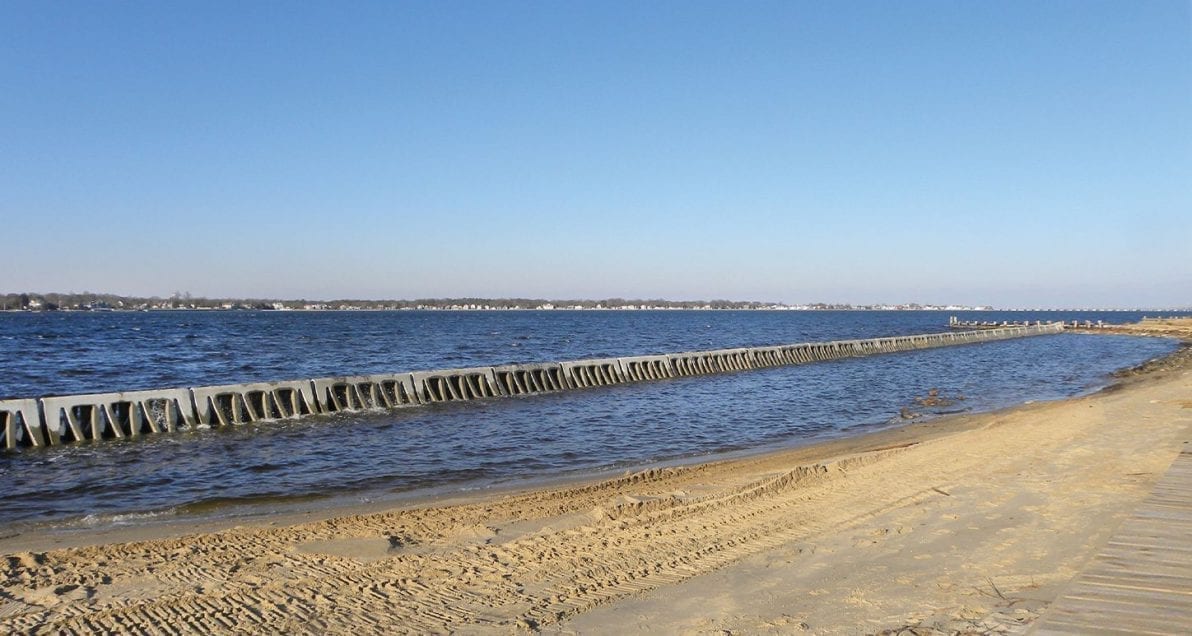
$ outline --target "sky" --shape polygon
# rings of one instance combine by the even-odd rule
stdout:
[[[903,302],[985,304],[1001,307],[1192,307],[1192,3],[1187,1],[1055,2],[612,2],[54,2],[0,1],[0,292],[105,292],[133,295],[333,299],[459,297],[734,299],[782,302]]]

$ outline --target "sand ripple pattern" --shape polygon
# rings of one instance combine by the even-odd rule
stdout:
[[[614,599],[709,572],[748,555],[853,521],[915,498],[939,495],[893,482],[878,496],[863,489],[844,489],[840,485],[905,449],[896,448],[771,473],[760,480],[734,484],[740,473],[720,474],[719,465],[653,470],[590,486],[512,496],[486,504],[408,510],[344,518],[277,529],[241,529],[169,540],[8,556],[6,567],[0,628],[13,633],[225,633],[234,631],[304,633],[336,631],[439,633],[490,628],[540,628]],[[358,558],[337,555],[336,545],[353,551]]]

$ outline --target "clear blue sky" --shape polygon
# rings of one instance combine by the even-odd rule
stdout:
[[[727,298],[795,302],[952,302],[1023,306],[1192,306],[1192,9],[1189,2],[392,2],[5,2],[0,5],[0,207],[3,243],[0,291],[94,291],[167,296],[176,290],[209,296],[398,298],[464,296]]]

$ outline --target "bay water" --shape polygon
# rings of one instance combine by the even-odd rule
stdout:
[[[792,446],[904,424],[903,408],[931,416],[946,412],[989,410],[1033,400],[1056,399],[1094,391],[1108,383],[1111,372],[1173,351],[1177,344],[1166,339],[1102,335],[1061,334],[759,370],[531,396],[327,416],[10,452],[0,456],[0,526],[69,528],[215,515],[249,515],[336,502],[375,501],[421,493],[485,489],[527,480],[616,472],[660,462],[693,461],[728,453]],[[233,312],[165,311],[157,312],[0,313],[0,398],[193,386],[758,346],[946,331],[949,314],[965,320],[1137,320],[1142,314],[1073,312],[662,311],[537,311]],[[932,389],[955,401],[943,409],[929,409],[914,403]]]

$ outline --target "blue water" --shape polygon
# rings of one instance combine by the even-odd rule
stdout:
[[[431,406],[364,415],[343,415],[18,452],[0,456],[0,524],[40,521],[66,525],[150,512],[178,515],[206,513],[234,504],[266,505],[313,497],[376,498],[442,487],[476,488],[513,480],[609,469],[738,450],[790,445],[897,424],[902,407],[930,413],[912,402],[934,387],[947,397],[964,396],[947,410],[987,410],[1025,401],[1065,397],[1102,387],[1113,370],[1168,353],[1176,344],[1163,339],[1065,334],[539,396]],[[640,354],[944,331],[949,313],[973,320],[1067,319],[1129,321],[1141,315],[962,312],[645,312],[200,312],[0,314],[0,395],[11,397],[225,383]]]

